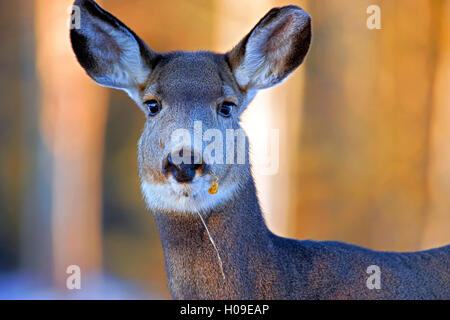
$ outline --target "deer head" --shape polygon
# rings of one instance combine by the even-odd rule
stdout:
[[[244,144],[245,163],[236,164],[239,148],[229,148],[230,141],[224,141],[212,157],[204,143],[195,143],[194,135],[210,130],[221,133],[223,138],[233,136],[232,141],[240,130],[239,120],[242,113],[254,97],[258,90],[269,88],[281,82],[300,65],[308,51],[311,39],[310,16],[299,7],[289,6],[271,9],[238,45],[228,53],[220,54],[209,52],[183,52],[159,53],[152,50],[130,29],[91,0],[76,0],[81,19],[80,28],[70,30],[73,49],[79,62],[93,80],[103,86],[124,90],[143,112],[147,120],[138,147],[139,172],[142,184],[142,190],[150,210],[169,212],[207,212],[231,198],[248,181],[252,179],[248,158],[248,143]],[[213,179],[220,180],[220,192],[212,196],[207,191]],[[217,159],[217,154],[222,154],[223,159]],[[179,140],[173,139],[176,132]]]

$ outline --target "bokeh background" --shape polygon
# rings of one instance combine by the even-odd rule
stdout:
[[[210,49],[223,52],[236,44],[271,7],[292,3],[302,6],[312,15],[314,36],[310,53],[300,70],[281,86],[261,93],[246,112],[243,122],[253,144],[253,158],[265,153],[265,133],[270,129],[279,129],[279,169],[276,175],[255,175],[267,223],[276,234],[300,239],[339,240],[381,250],[420,250],[450,243],[450,0],[306,0],[302,1],[256,0],[132,0],[104,0],[99,2],[133,29],[156,51]],[[146,118],[124,93],[99,87],[90,80],[76,62],[69,43],[67,23],[70,11],[71,0],[0,0],[0,284],[0,299],[27,298],[169,298],[159,236],[151,215],[146,209],[140,193],[136,159],[136,143]],[[82,270],[82,290],[68,291],[65,286],[67,265],[78,264]],[[382,30],[368,30],[366,8],[373,4],[380,5]]]

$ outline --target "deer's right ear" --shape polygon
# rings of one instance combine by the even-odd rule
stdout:
[[[227,55],[228,60],[236,81],[243,90],[256,90],[268,88],[281,82],[288,77],[290,73],[300,65],[305,57],[309,49],[311,40],[311,18],[307,13],[297,6],[292,5],[270,10],[241,42],[230,52]]]
[[[131,30],[120,21],[91,0],[77,0],[74,4],[74,9],[72,15],[79,14],[79,17],[72,16],[73,21],[78,18],[80,22],[79,28],[72,27],[70,34],[73,49],[79,62],[88,74],[92,78],[100,85],[124,90],[131,94],[141,85],[145,83],[158,56]]]

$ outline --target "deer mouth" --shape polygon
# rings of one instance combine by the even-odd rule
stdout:
[[[194,176],[192,180],[186,181],[180,181],[178,176],[171,175],[167,178],[168,184],[174,195],[180,198],[191,198],[195,199],[203,195],[208,195],[208,190],[212,182],[212,180],[209,175],[199,174]]]
[[[157,184],[153,183],[149,180],[143,179],[141,185],[141,189],[148,208],[153,211],[172,213],[174,212],[187,213],[206,212],[213,209],[232,198],[234,194],[239,187],[239,183],[235,182],[225,185],[207,173],[201,176],[197,176],[189,183],[179,183],[171,174],[166,180],[165,184]],[[215,182],[218,189],[210,190]]]

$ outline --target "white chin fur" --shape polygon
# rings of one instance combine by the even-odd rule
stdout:
[[[141,189],[149,210],[154,211],[173,211],[183,213],[189,213],[206,212],[220,205],[232,197],[238,186],[236,185],[228,186],[221,188],[219,181],[219,191],[215,194],[209,194],[208,190],[211,185],[211,181],[210,177],[195,177],[191,183],[186,184],[186,188],[183,184],[177,182],[171,176],[166,184],[154,184],[144,181],[141,184]]]

